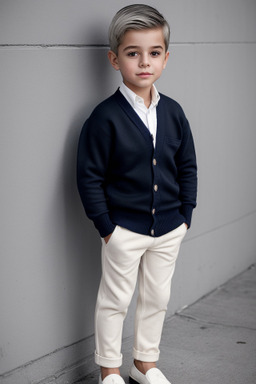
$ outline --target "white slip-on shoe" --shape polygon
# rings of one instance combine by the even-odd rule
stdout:
[[[112,374],[108,375],[102,382],[101,376],[100,374],[99,380],[99,384],[125,384],[125,383],[121,376],[117,374]]]
[[[130,383],[133,384],[171,384],[163,374],[158,368],[152,368],[147,371],[145,375],[138,370],[134,364],[133,364],[131,368],[129,379]]]

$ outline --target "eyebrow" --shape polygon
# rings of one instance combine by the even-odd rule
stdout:
[[[134,46],[130,45],[132,46],[128,46],[123,49],[124,52],[128,50],[135,49],[139,49],[142,47],[138,46]],[[150,49],[162,49],[162,50],[164,49],[163,46],[159,45],[155,46],[150,47]]]

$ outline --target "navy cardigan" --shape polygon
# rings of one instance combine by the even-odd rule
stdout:
[[[113,232],[116,225],[121,226],[137,233],[158,237],[176,228],[185,221],[190,227],[192,211],[196,204],[197,182],[197,172],[196,159],[193,140],[189,124],[180,105],[170,98],[161,94],[160,100],[157,108],[157,128],[156,145],[154,149],[150,132],[122,94],[118,89],[114,94],[97,106],[83,126],[79,141],[77,167],[77,179],[79,192],[87,215],[93,221],[101,236],[104,237]]]

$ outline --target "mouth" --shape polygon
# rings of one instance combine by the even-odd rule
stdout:
[[[142,73],[139,73],[136,75],[142,78],[146,78],[152,76],[152,73],[144,72],[140,72]]]

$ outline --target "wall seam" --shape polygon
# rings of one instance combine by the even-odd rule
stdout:
[[[219,226],[213,228],[209,230],[203,232],[195,236],[192,236],[187,239],[186,238],[182,241],[184,242],[193,240],[198,238],[209,234],[217,231],[225,227],[227,227],[231,225],[236,223],[256,214],[256,210],[253,211],[248,213],[247,213],[235,219],[225,223]]]
[[[69,348],[77,346],[79,344],[89,341],[94,335],[92,334],[73,343],[60,347],[55,350],[37,358],[29,361],[23,364],[8,371],[4,372],[0,374],[0,381],[1,379],[1,378],[5,378],[11,375],[16,372],[17,372],[34,364],[35,363],[42,361],[44,359],[52,356],[59,352],[69,349]]]
[[[78,49],[91,48],[89,49],[94,48],[98,49],[101,48],[106,49],[104,48],[109,48],[109,44],[58,44],[55,43],[51,44],[0,44],[0,49],[3,48],[41,48],[45,49],[52,48],[74,48]],[[179,46],[179,45],[183,46],[188,45],[243,45],[247,45],[256,44],[256,41],[228,41],[220,42],[216,41],[212,42],[208,41],[210,42],[173,42],[169,45],[172,46]]]

